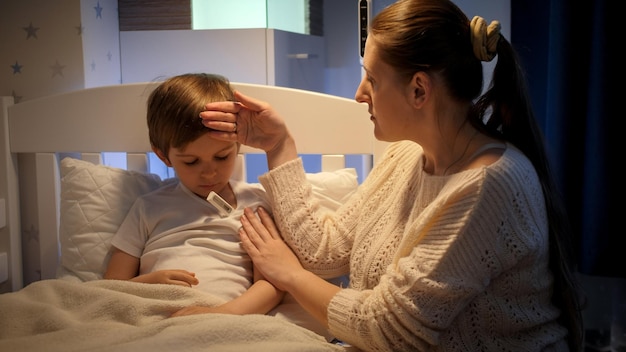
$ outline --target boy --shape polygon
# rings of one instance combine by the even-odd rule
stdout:
[[[239,149],[239,143],[221,141],[210,138],[199,117],[206,103],[213,101],[234,100],[233,91],[228,80],[222,76],[210,74],[183,74],[164,81],[149,96],[147,108],[147,121],[151,146],[157,156],[177,173],[175,181],[137,199],[112,241],[112,253],[104,278],[150,283],[181,285],[203,290],[224,299],[225,304],[215,307],[203,307],[203,312],[236,314],[267,313],[282,300],[283,294],[260,275],[240,245],[238,230],[241,225],[239,219],[245,207],[268,206],[264,190],[260,186],[231,180]]]

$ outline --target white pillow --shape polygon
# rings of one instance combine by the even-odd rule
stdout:
[[[61,161],[61,204],[60,227],[61,259],[57,274],[57,278],[85,281],[102,279],[108,261],[110,241],[137,197],[153,190],[174,179],[162,180],[158,175],[142,173],[101,165],[95,165],[89,162],[67,157]],[[356,189],[358,184],[356,171],[352,167],[331,172],[310,173],[306,176],[312,184],[314,193],[321,199],[321,205],[329,209],[335,209],[345,201]]]
[[[100,279],[106,269],[111,239],[137,197],[160,187],[163,183],[159,176],[120,169],[102,165],[95,165],[89,162],[67,157],[61,161],[61,182],[60,229],[61,259],[57,277],[70,278],[74,277],[84,281]]]

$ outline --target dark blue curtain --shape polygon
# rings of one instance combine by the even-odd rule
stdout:
[[[626,252],[621,245],[626,236],[625,222],[618,221],[623,214],[624,186],[617,180],[621,167],[626,136],[620,131],[626,100],[622,66],[617,62],[621,57],[625,19],[619,18],[618,1],[604,0],[511,0],[511,40],[521,57],[526,72],[533,105],[546,137],[552,165],[572,223],[574,242],[578,258],[580,272],[590,275],[618,277],[626,277]]]

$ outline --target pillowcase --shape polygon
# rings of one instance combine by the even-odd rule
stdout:
[[[61,183],[60,226],[59,233],[61,248],[61,258],[57,274],[58,278],[75,278],[81,281],[88,281],[102,278],[108,258],[111,239],[137,197],[160,187],[164,183],[158,175],[148,174],[101,165],[97,165],[82,160],[66,157],[60,162]]]
[[[60,226],[59,234],[61,247],[60,265],[57,269],[57,278],[79,281],[102,279],[109,259],[110,242],[137,197],[154,190],[175,179],[162,179],[157,175],[125,170],[103,165],[97,165],[78,159],[67,157],[60,162],[61,183]],[[356,169],[347,168],[330,172],[308,173],[307,177],[313,186],[313,191],[320,200],[323,207],[333,210],[339,207],[356,189],[358,185]]]

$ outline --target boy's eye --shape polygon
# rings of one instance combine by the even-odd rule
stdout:
[[[228,154],[224,156],[215,156],[215,159],[220,161],[224,161],[228,159],[229,158],[229,154]]]
[[[187,165],[189,165],[190,166],[195,164],[199,161],[196,159],[192,161],[184,161],[184,164]]]

